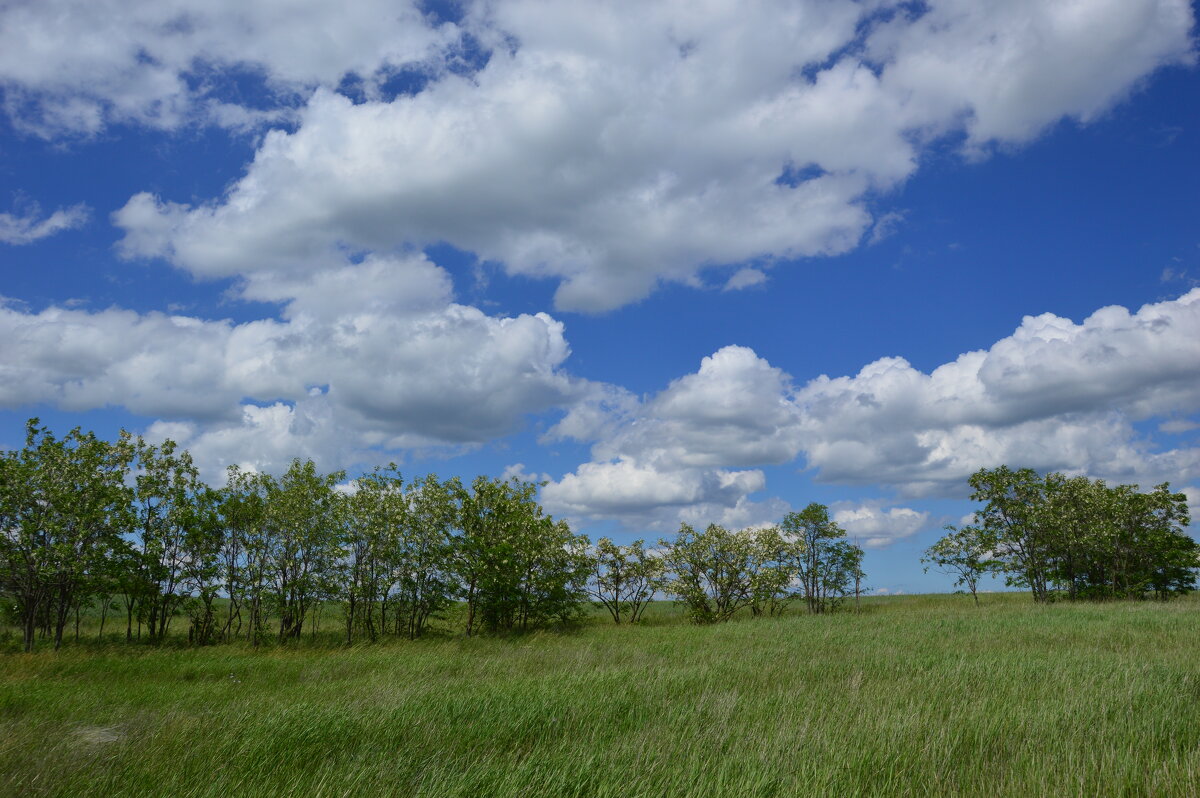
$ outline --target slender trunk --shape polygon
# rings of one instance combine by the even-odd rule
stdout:
[[[32,651],[36,631],[37,609],[37,601],[31,603],[24,608],[23,638],[24,650],[27,654]]]
[[[107,612],[112,603],[112,598],[111,594],[105,594],[102,604],[101,610],[102,609],[98,635],[97,639],[101,640],[103,634]]]
[[[468,615],[466,627],[466,636],[469,637],[472,635],[475,612],[475,601],[476,581],[473,577],[469,585],[468,598]]]

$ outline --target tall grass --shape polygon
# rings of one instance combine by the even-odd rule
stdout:
[[[600,796],[985,795],[1043,796],[1198,795],[1200,776],[1200,602],[1035,605],[1024,595],[988,595],[978,609],[961,596],[894,598],[867,602],[862,613],[739,620],[714,627],[688,626],[669,608],[659,608],[644,627],[617,627],[596,622],[574,632],[496,639],[446,638],[342,647],[326,641],[257,651],[240,644],[200,649],[92,645],[0,657],[0,792],[16,795],[211,796],[252,795]]]

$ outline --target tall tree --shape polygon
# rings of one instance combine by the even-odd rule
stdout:
[[[423,634],[431,618],[435,617],[452,604],[457,588],[451,569],[453,544],[452,537],[458,518],[455,490],[457,482],[442,482],[432,473],[410,485],[405,495],[404,523],[400,525],[397,543],[398,587],[402,609],[397,616],[404,633],[412,640]]]
[[[53,634],[55,649],[61,645],[64,630],[73,610],[96,589],[97,581],[111,566],[113,552],[121,546],[121,534],[127,527],[130,502],[125,480],[132,451],[126,434],[114,445],[76,428],[59,440],[36,419],[29,419],[24,449],[0,453],[0,519],[4,589],[16,600],[23,630],[24,650],[32,650],[39,621]]]
[[[278,636],[280,640],[299,637],[313,604],[334,592],[334,571],[341,558],[340,537],[342,518],[342,497],[334,488],[346,475],[341,471],[320,475],[313,461],[295,459],[283,477],[269,489],[267,500],[267,524],[272,534],[269,544],[269,578],[272,584],[274,606],[280,617]]]
[[[846,532],[830,519],[827,506],[811,502],[803,511],[787,513],[780,526],[780,532],[794,544],[796,553],[796,573],[800,581],[805,604],[811,614],[820,614],[836,608],[863,576],[861,568],[863,553],[861,549],[845,540]]]
[[[1045,603],[1051,599],[1052,538],[1051,517],[1046,513],[1045,482],[1030,468],[1013,470],[1004,465],[993,469],[981,469],[970,477],[969,482],[974,491],[970,499],[985,503],[975,514],[981,528],[994,539],[998,561],[1004,564],[1007,585],[1029,587],[1036,602]]]
[[[586,581],[589,570],[585,538],[573,534],[567,525],[547,517],[534,498],[538,485],[514,479],[505,481],[480,477],[473,481],[470,492],[457,485],[460,535],[455,539],[454,566],[467,600],[466,634],[470,635],[478,626],[495,631],[523,629],[553,621],[566,622],[577,616],[586,600]]]
[[[227,469],[227,480],[220,497],[220,511],[225,532],[221,554],[225,591],[229,601],[221,636],[228,638],[237,636],[244,621],[247,628],[246,637],[257,645],[265,634],[265,620],[269,604],[269,586],[274,538],[268,512],[268,498],[276,489],[276,482],[270,475],[242,470],[235,464]]]
[[[210,566],[215,553],[213,537],[218,531],[214,518],[215,508],[211,489],[203,483],[189,453],[180,450],[172,440],[166,440],[160,445],[151,445],[139,438],[135,445],[137,472],[133,480],[135,523],[133,532],[137,554],[133,598],[139,605],[138,612],[145,619],[151,641],[161,641],[166,635],[172,620],[184,603],[202,570]],[[192,579],[186,579],[190,568]]]

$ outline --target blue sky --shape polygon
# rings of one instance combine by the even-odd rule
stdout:
[[[965,476],[1001,462],[1149,485],[1168,480],[1200,504],[1200,123],[1193,8],[1183,0],[758,2],[705,4],[596,2],[358,3],[348,9],[302,0],[226,3],[41,0],[5,5],[0,21],[0,445],[18,445],[28,416],[111,435],[121,428],[187,445],[215,482],[228,463],[276,471],[297,455],[352,472],[395,459],[406,473],[519,475],[546,481],[541,500],[588,534],[654,538],[688,523],[764,524],[816,500],[867,547],[871,585],[891,592],[947,589],[948,579],[920,571],[919,552],[970,511]]]

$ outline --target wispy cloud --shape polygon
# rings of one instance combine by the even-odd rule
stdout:
[[[78,228],[85,224],[90,216],[90,208],[84,203],[56,210],[48,217],[39,219],[41,212],[40,206],[34,203],[27,206],[23,215],[0,213],[0,242],[12,245],[26,245],[66,230]]]

